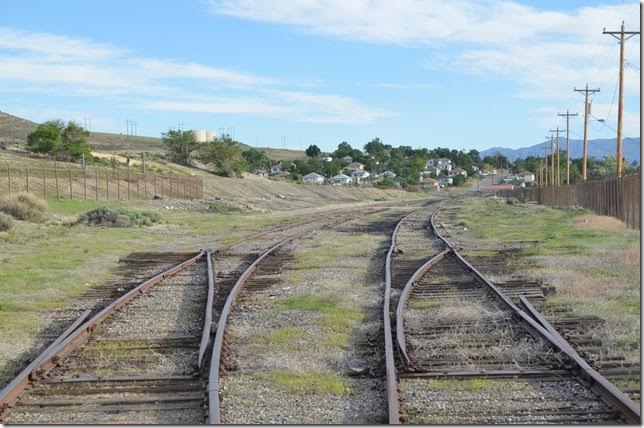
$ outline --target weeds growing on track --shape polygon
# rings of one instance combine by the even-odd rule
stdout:
[[[522,244],[526,241],[537,241],[533,246],[520,250],[523,257],[522,264],[527,263],[531,266],[526,273],[556,287],[556,294],[547,298],[547,303],[571,305],[577,314],[598,316],[606,320],[606,324],[596,331],[597,337],[604,340],[608,350],[624,353],[628,359],[636,361],[640,360],[640,231],[625,228],[623,224],[613,218],[594,215],[585,210],[573,208],[555,209],[534,204],[507,205],[500,199],[467,198],[459,208],[454,222],[467,221],[470,227],[453,238],[468,245],[475,245],[477,252],[479,247],[501,248],[514,243]],[[464,251],[465,256],[471,255],[469,251]]]
[[[311,394],[347,395],[352,393],[352,381],[334,374],[319,372],[303,372],[277,371],[262,375],[265,381],[277,389],[300,395]]]

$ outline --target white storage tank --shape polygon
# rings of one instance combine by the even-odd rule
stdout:
[[[213,131],[207,131],[206,134],[206,139],[208,142],[213,141],[216,139],[216,133]]]
[[[207,134],[206,130],[193,130],[192,132],[197,142],[203,143],[207,141]]]

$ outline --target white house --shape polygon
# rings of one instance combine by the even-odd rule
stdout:
[[[324,183],[324,176],[321,175],[314,172],[312,172],[302,177],[302,181],[305,183],[310,184],[320,184]]]
[[[525,170],[518,174],[519,179],[523,180],[526,183],[532,183],[535,181],[535,177],[533,173],[529,171]]]
[[[344,174],[337,174],[329,179],[330,182],[334,185],[347,185],[351,183],[352,179],[348,176]]]
[[[444,170],[451,171],[452,169],[452,163],[450,159],[446,158],[441,158],[437,159],[429,159],[426,165],[426,170],[430,170],[431,172],[431,168],[436,168],[440,170],[440,171]]]
[[[356,182],[356,183],[360,183],[365,179],[370,176],[370,172],[366,171],[360,169],[359,169],[352,171],[351,176],[352,180]]]
[[[276,164],[271,167],[270,173],[271,175],[275,175],[280,173],[282,169],[282,165],[280,164]]]

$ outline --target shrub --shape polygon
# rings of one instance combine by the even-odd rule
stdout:
[[[130,222],[136,225],[143,226],[147,226],[151,225],[160,221],[160,216],[158,213],[150,211],[131,211],[124,207],[117,210],[119,214],[128,218]]]
[[[14,223],[12,218],[10,216],[3,213],[0,213],[0,232],[4,232],[8,231],[13,228]]]
[[[10,215],[11,216],[16,219],[34,222],[42,222],[46,220],[47,203],[42,199],[28,193],[23,192],[7,196],[0,201],[0,211]]]
[[[133,211],[126,208],[121,208],[117,210],[111,210],[105,207],[101,207],[88,212],[79,216],[77,223],[93,226],[122,227],[128,227],[136,225],[141,226],[148,226],[159,221],[160,217],[158,213],[147,211]]]
[[[508,197],[506,201],[506,204],[510,205],[514,205],[519,203],[519,200],[516,198],[512,197]]]

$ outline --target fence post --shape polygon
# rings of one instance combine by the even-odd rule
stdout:
[[[156,174],[152,176],[155,178],[153,178],[154,184],[154,195],[156,198],[157,194],[157,178]]]
[[[27,192],[29,192],[29,177],[28,168],[25,168],[26,191]]]
[[[98,202],[99,196],[98,190],[99,191],[98,168],[96,168],[95,171],[95,198]]]
[[[164,182],[164,178],[165,177],[161,176],[161,197],[164,198],[164,188],[163,186]]]
[[[148,198],[147,185],[147,174],[144,173],[143,175],[144,185],[145,200],[149,199]]]
[[[138,201],[140,199],[139,194],[139,175],[140,174],[136,173],[136,197]]]
[[[110,179],[109,174],[109,170],[106,170],[106,200],[110,201],[109,200],[109,183]]]
[[[57,166],[56,164],[54,169],[55,173],[55,178],[56,194],[56,198],[58,201],[59,197],[59,186],[58,179]]]
[[[127,196],[128,202],[130,199],[130,169],[128,164],[127,175]]]
[[[42,168],[43,186],[43,199],[46,199],[46,181],[45,170],[46,169]]]
[[[72,182],[72,175],[71,168],[72,167],[68,168],[69,179],[69,183],[70,199],[71,200],[73,199]]]
[[[87,185],[86,168],[83,162],[83,178],[84,196],[84,200],[87,200]]]
[[[117,201],[120,201],[120,182],[119,173],[117,169],[116,173],[117,187]]]

